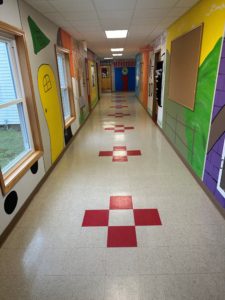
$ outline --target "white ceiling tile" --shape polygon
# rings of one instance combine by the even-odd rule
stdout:
[[[134,18],[132,21],[131,25],[147,25],[149,26],[153,25],[158,24],[161,19],[162,18],[154,18],[156,19],[152,18]]]
[[[98,13],[99,17],[103,19],[108,18],[113,18],[117,20],[125,18],[128,19],[126,18],[131,18],[133,13],[133,10],[98,10]]]
[[[134,14],[134,18],[158,18],[156,17],[161,18],[167,16],[171,8],[157,9],[158,8],[153,9],[149,9],[139,8],[140,9],[136,9]]]
[[[168,16],[170,17],[165,18],[163,21],[158,24],[157,28],[161,27],[162,28],[167,29],[170,25],[174,23],[178,17],[174,17]]]
[[[90,0],[48,0],[55,8],[61,12],[69,12],[74,11],[78,12],[83,11],[93,11],[94,13],[94,8]]]
[[[75,29],[82,33],[90,32],[94,32],[92,31],[97,32],[102,31],[100,27],[95,25],[94,27],[94,25],[90,27],[91,26],[83,26],[73,25]]]
[[[135,6],[136,0],[93,0],[94,3],[98,11],[99,10],[125,10],[128,8],[130,9],[128,10],[133,10],[133,9]]]
[[[124,48],[126,44],[126,40],[121,40],[123,39],[119,40],[120,39],[116,40],[109,40],[108,42],[108,46],[109,44],[110,48],[122,48],[120,47]]]
[[[150,32],[153,29],[151,28],[156,26],[154,24],[154,26],[138,25],[131,25],[128,33],[129,37],[132,34],[139,34],[140,36]]]
[[[200,1],[198,0],[181,0],[175,5],[178,7],[189,7],[189,8],[193,6]]]
[[[25,1],[39,11],[43,13],[44,12],[56,12],[56,9],[49,3],[45,0],[38,0],[40,1],[32,0],[25,0]]]
[[[98,20],[85,20],[87,21],[81,20],[74,20],[69,22],[76,27],[76,26],[84,28],[89,27],[87,28],[94,27],[98,27],[100,30],[100,25]]]
[[[175,5],[177,2],[177,0],[137,0],[137,9],[140,8],[169,8],[175,6]]]
[[[74,11],[72,12],[61,12],[62,16],[67,20],[72,21],[80,21],[93,20],[97,20],[98,18],[97,14],[91,11],[86,11],[78,12]]]
[[[104,28],[104,30],[113,30],[128,29],[130,22],[130,20],[123,20],[119,22],[117,20],[111,19],[100,19],[100,22],[101,24]]]
[[[106,0],[25,0],[55,23],[63,28],[77,39],[82,40],[86,40],[90,49],[94,50],[102,55],[111,55],[110,48],[125,47],[124,57],[134,56],[139,50],[142,47],[157,37],[172,23],[179,17],[188,10],[191,6],[197,2],[196,0]],[[119,39],[107,40],[104,31],[108,29],[129,29],[127,39]]]
[[[68,26],[71,24],[68,21],[64,20],[60,14],[56,12],[52,12],[54,13],[44,13],[45,16],[50,20],[59,26]]]
[[[185,7],[175,7],[173,8],[169,11],[169,12],[167,16],[171,16],[178,17],[182,16],[186,11],[188,11],[189,8]]]

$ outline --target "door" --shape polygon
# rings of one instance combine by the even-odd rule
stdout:
[[[111,66],[101,66],[101,84],[102,92],[111,92],[111,87],[112,89],[111,84],[112,80],[111,79]]]
[[[43,64],[39,67],[38,74],[38,86],[42,105],[46,121],[48,126],[51,145],[51,157],[52,163],[55,161],[62,151],[64,146],[64,126],[63,122],[61,105],[57,89],[56,80],[53,72],[50,65]]]

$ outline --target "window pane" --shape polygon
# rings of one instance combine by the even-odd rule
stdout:
[[[25,122],[23,111],[23,104],[21,103],[17,105],[12,105],[6,108],[0,109],[0,166],[4,174],[7,171],[25,155],[29,152],[30,146],[27,132]]]
[[[69,118],[71,115],[70,110],[70,106],[69,99],[68,90],[66,89],[61,89],[62,96],[62,100],[63,108],[64,118],[65,120]]]
[[[65,120],[69,119],[71,116],[70,104],[68,91],[66,73],[65,57],[63,54],[59,54],[58,52],[57,57],[58,67],[60,84],[61,90],[62,101],[64,117]]]
[[[15,84],[13,78],[10,60],[9,58],[8,47],[6,42],[0,41],[0,104],[1,104],[17,99]]]
[[[65,69],[64,63],[65,63],[62,55],[58,54],[57,55],[58,66],[59,74],[60,84],[61,88],[66,88],[67,86],[66,82]]]

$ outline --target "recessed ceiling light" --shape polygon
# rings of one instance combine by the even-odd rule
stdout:
[[[107,30],[109,31],[105,31],[106,35],[106,36],[108,39],[113,38],[126,38],[127,36],[128,30]]]
[[[111,55],[115,56],[122,56],[124,54],[120,53],[115,53]]]
[[[105,60],[109,60],[113,59],[113,57],[109,57],[107,58],[107,57],[103,59]]]
[[[111,48],[111,51],[114,52],[120,52],[124,51],[124,48]]]

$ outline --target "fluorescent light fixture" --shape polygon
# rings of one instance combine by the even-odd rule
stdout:
[[[106,32],[105,30],[106,36],[108,39],[113,38],[126,38],[127,36],[128,30],[107,30]]]
[[[120,53],[115,53],[111,55],[115,56],[122,56],[124,54]]]
[[[104,60],[110,60],[114,58],[112,57],[108,57],[104,58]]]
[[[114,52],[120,52],[124,51],[124,48],[111,48],[111,51]]]

